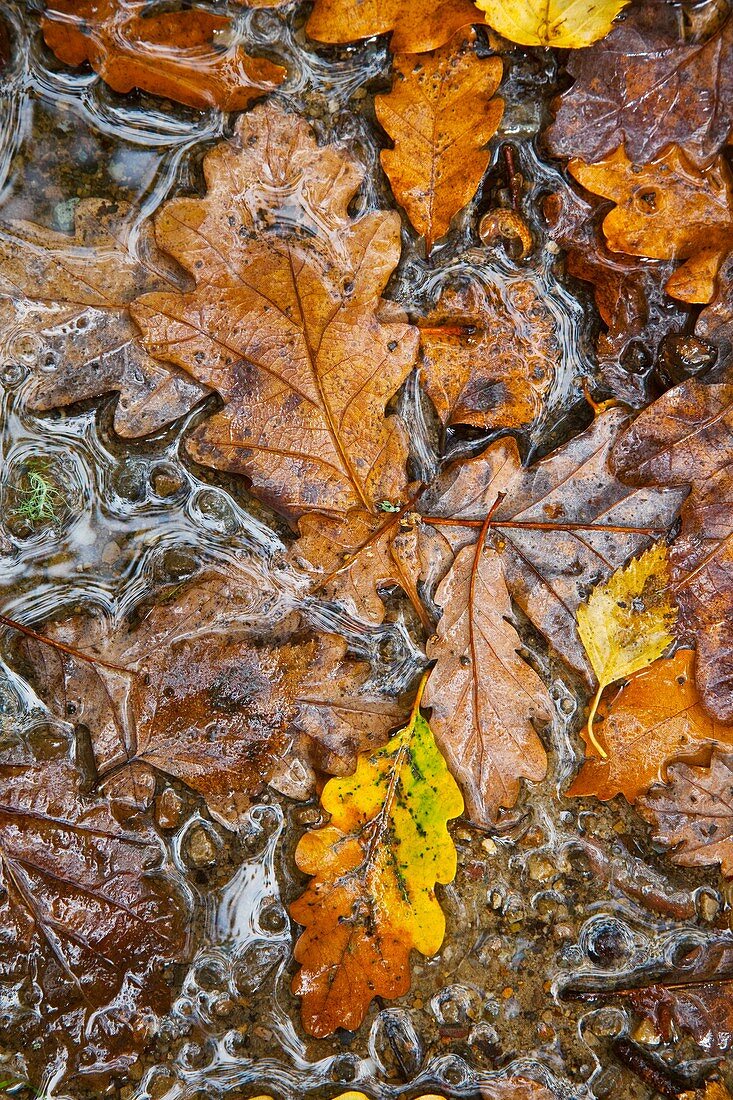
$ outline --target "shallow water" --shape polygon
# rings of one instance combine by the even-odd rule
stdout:
[[[725,935],[726,923],[699,915],[725,903],[702,875],[676,869],[649,850],[631,809],[561,798],[583,752],[578,736],[585,696],[528,630],[525,641],[556,700],[549,777],[490,835],[461,820],[452,831],[459,848],[459,877],[441,892],[449,928],[442,951],[432,959],[414,958],[412,991],[399,1002],[378,1005],[358,1033],[320,1042],[304,1036],[291,992],[293,931],[285,907],[300,888],[291,853],[305,826],[318,820],[317,802],[302,804],[274,790],[251,809],[241,834],[231,835],[198,804],[168,843],[173,862],[188,880],[196,933],[191,963],[172,976],[177,995],[149,1054],[130,1076],[121,1071],[103,1094],[126,1100],[187,1100],[271,1093],[284,1099],[335,1096],[350,1086],[384,1098],[428,1092],[477,1098],[481,1084],[520,1073],[544,1083],[558,1098],[651,1095],[649,1088],[622,1068],[610,1051],[611,1039],[634,1028],[622,1000],[588,1002],[563,996],[568,987],[612,989],[674,958],[684,943],[710,945]],[[39,371],[55,369],[53,353],[28,336],[21,317],[0,332],[1,458],[0,605],[7,616],[35,625],[72,610],[92,608],[119,624],[209,566],[251,585],[263,594],[238,616],[261,637],[301,606],[312,623],[344,634],[353,651],[372,660],[374,681],[392,695],[408,686],[424,663],[421,640],[408,616],[395,612],[383,627],[371,628],[303,593],[302,582],[282,568],[277,555],[290,537],[284,524],[252,499],[241,482],[194,466],[181,445],[201,408],[144,440],[124,440],[113,431],[114,398],[103,397],[60,411],[32,412],[26,400]],[[0,134],[0,215],[70,232],[77,199],[100,197],[131,203],[126,228],[134,242],[147,218],[174,194],[200,191],[202,154],[231,129],[231,119],[214,112],[196,112],[142,95],[116,96],[92,73],[66,70],[43,47],[33,6],[0,0],[0,12],[11,28],[12,56],[2,75],[3,119]],[[466,279],[500,306],[520,339],[544,326],[554,347],[554,372],[543,412],[519,440],[525,458],[541,456],[588,421],[580,386],[594,370],[589,340],[597,320],[587,293],[561,276],[535,200],[551,187],[556,169],[539,161],[532,142],[556,84],[551,65],[518,55],[502,93],[509,104],[499,137],[514,143],[519,169],[535,184],[529,207],[540,247],[522,264],[477,244],[474,222],[502,181],[500,162],[451,235],[427,264],[408,229],[389,295],[415,316],[430,308],[442,287]],[[368,170],[358,203],[363,210],[392,204],[378,161],[381,138],[373,117],[372,94],[389,86],[389,56],[384,41],[319,51],[305,38],[298,8],[237,14],[237,36],[288,66],[288,81],[272,96],[315,123],[320,137],[346,141]],[[81,1098],[100,1093],[60,1058],[25,1090],[21,1050],[13,1049],[13,1023],[22,1006],[10,996],[0,998],[9,1095]],[[8,646],[0,670],[0,715],[13,731],[52,726],[46,708],[20,674]],[[406,385],[398,408],[410,427],[416,470],[435,465],[434,435],[416,383]],[[53,522],[26,523],[16,510],[39,454],[57,495]],[[713,1062],[690,1044],[671,1058],[693,1086]],[[210,838],[216,858],[203,872],[190,862],[189,838],[202,828]],[[487,441],[455,437],[450,454],[459,455]]]

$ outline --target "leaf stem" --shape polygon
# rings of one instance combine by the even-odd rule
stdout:
[[[587,728],[589,742],[603,760],[608,760],[608,755],[595,736],[593,728],[593,722],[604,689],[606,685],[600,682],[592,702],[588,717]]]
[[[553,531],[572,531],[576,530],[648,535],[664,534],[667,529],[587,523],[555,523],[536,521],[516,521],[490,520],[487,527],[501,529],[519,529]],[[482,528],[486,520],[478,519],[460,519],[432,516],[421,516],[422,522],[434,526],[447,526],[475,528]]]

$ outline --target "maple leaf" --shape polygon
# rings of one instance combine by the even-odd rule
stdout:
[[[307,34],[315,40],[328,43],[347,43],[382,34],[391,34],[390,47],[394,53],[419,53],[433,50],[446,44],[456,32],[473,23],[478,22],[476,9],[470,0],[414,0],[361,0],[357,6],[348,0],[317,0],[305,29]]]
[[[75,234],[71,236],[26,222],[14,221],[0,228],[0,314],[6,334],[5,354],[24,363],[35,362],[26,397],[30,409],[45,410],[118,391],[114,422],[115,432],[124,437],[135,437],[152,432],[189,411],[207,391],[173,367],[153,359],[144,349],[126,307],[140,290],[182,285],[185,279],[155,247],[150,233],[143,229],[137,255],[129,248],[126,224],[130,208],[94,198],[78,201],[75,210]]]
[[[474,546],[463,547],[436,593],[436,602],[443,610],[435,637],[428,643],[427,656],[436,661],[427,683],[424,699],[425,707],[432,707],[431,725],[452,772],[461,784],[472,821],[491,824],[501,807],[512,807],[518,798],[521,777],[537,782],[545,777],[547,762],[545,751],[533,727],[533,721],[549,723],[554,709],[547,689],[533,669],[519,656],[520,638],[510,621],[511,603],[498,554],[479,539]]]
[[[476,0],[476,5],[485,14],[486,22],[495,30],[509,40],[527,46],[550,46],[563,49],[585,47],[608,34],[615,19],[630,0],[573,0],[572,4],[564,0]]]
[[[708,760],[713,743],[733,744],[733,728],[717,722],[705,712],[694,682],[695,651],[680,648],[673,657],[657,660],[650,666],[630,676],[608,700],[600,702],[599,725],[608,755],[602,756],[592,744],[586,730],[582,735],[587,745],[585,762],[567,793],[571,797],[593,796],[606,801],[620,793],[632,804],[655,783],[665,780],[669,763],[680,759],[699,761]]]
[[[164,206],[156,221],[157,240],[196,278],[196,289],[188,294],[148,294],[132,307],[151,355],[170,360],[222,395],[226,406],[193,434],[187,447],[197,462],[249,476],[255,493],[290,518],[312,510],[339,516],[356,507],[375,514],[380,500],[398,498],[405,484],[406,437],[398,418],[384,416],[385,405],[406,378],[416,354],[417,335],[394,305],[388,311],[379,296],[400,255],[399,215],[376,210],[353,219],[346,210],[362,178],[362,168],[339,146],[319,147],[306,123],[267,104],[240,118],[234,142],[222,144],[204,160],[208,191],[203,199],[177,199]]]
[[[634,165],[621,148],[598,164],[587,164],[577,158],[569,162],[568,170],[588,190],[611,200],[617,205],[603,220],[603,230],[609,249],[649,258],[685,261],[666,283],[668,294],[693,303],[706,303],[712,296],[716,273],[733,240],[733,196],[730,172],[720,156],[706,169],[700,169],[689,161],[677,146],[670,146],[664,154],[650,164]]]
[[[292,918],[304,928],[293,952],[300,968],[293,981],[293,992],[302,995],[303,1026],[310,1035],[325,1036],[342,1027],[352,1031],[360,1025],[373,998],[403,996],[410,984],[409,955],[413,948],[428,956],[436,953],[444,938],[445,920],[434,891],[436,882],[449,883],[456,873],[456,852],[447,829],[447,821],[462,814],[463,799],[437,748],[429,726],[420,713],[420,691],[408,722],[380,751],[360,757],[353,777],[329,780],[321,795],[322,806],[331,816],[330,823],[301,837],[294,856],[299,869],[313,877],[304,894],[290,906]]]
[[[593,589],[587,601],[578,607],[577,617],[579,634],[598,681],[598,687],[588,717],[587,732],[589,740],[600,756],[605,757],[605,750],[595,740],[593,732],[593,718],[603,691],[610,684],[641,670],[656,660],[673,641],[672,632],[678,613],[669,593],[670,572],[666,543],[657,543]]]
[[[252,58],[239,45],[223,45],[223,36],[232,31],[232,22],[227,17],[197,9],[146,15],[147,0],[48,0],[41,25],[45,42],[63,63],[75,67],[88,62],[107,84],[117,92],[126,93],[135,88],[197,108],[217,107],[227,111],[243,110],[254,99],[281,83],[286,73],[284,68],[264,58]]]
[[[623,145],[631,162],[645,165],[659,156],[671,144],[677,145],[693,161],[703,166],[714,158],[725,143],[733,125],[733,19],[727,18],[715,34],[692,42],[680,41],[680,23],[672,8],[642,4],[631,8],[626,17],[605,39],[571,54],[566,69],[575,82],[556,104],[556,119],[544,135],[552,155],[579,158],[588,162],[598,162]]]
[[[46,1044],[66,1047],[71,1065],[86,1056],[85,1071],[112,1056],[117,1068],[132,1061],[146,1039],[145,1016],[169,1009],[172,991],[161,970],[163,962],[181,961],[186,954],[189,910],[186,895],[173,867],[166,861],[160,838],[146,824],[122,827],[103,800],[82,793],[83,780],[72,761],[59,756],[37,762],[6,750],[0,766],[0,914],[3,928],[0,956],[5,981],[38,983],[43,991],[37,1008],[44,1031],[38,1044],[29,1051],[30,1060],[50,1058]]]
[[[639,799],[637,808],[651,824],[655,841],[672,850],[670,854],[673,861],[681,866],[694,867],[720,863],[723,875],[733,877],[733,756],[715,750],[712,755],[709,767],[692,767],[684,764],[674,765],[668,769],[668,786],[652,788],[644,798]],[[726,741],[733,741],[733,727]]]
[[[430,252],[435,241],[447,234],[452,218],[473,198],[489,162],[488,142],[497,130],[503,111],[503,100],[493,97],[502,78],[502,62],[498,57],[480,58],[475,51],[475,32],[471,31],[428,55],[398,54],[394,60],[394,78],[391,92],[375,98],[376,116],[394,143],[394,149],[381,152],[381,161],[396,198],[419,234],[425,238],[426,252]]]
[[[562,354],[554,317],[531,281],[520,277],[500,286],[475,280],[455,289],[444,289],[434,309],[420,320],[421,380],[444,426],[464,424],[487,430],[507,429],[518,430],[532,424],[541,413],[554,381],[561,370]],[[507,309],[505,295],[517,311]],[[532,318],[531,326],[524,323],[528,313]]]
[[[682,509],[682,530],[671,550],[674,590],[683,628],[694,636],[698,653],[696,670],[697,684],[707,711],[722,722],[733,721],[733,633],[730,624],[733,611],[731,575],[733,568],[733,516],[729,503],[733,413],[733,385],[725,381],[706,384],[691,378],[670,390],[639,415],[614,446],[613,463],[618,475],[629,484],[643,484],[692,486],[691,492]]]

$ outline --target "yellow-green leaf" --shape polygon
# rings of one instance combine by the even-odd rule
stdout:
[[[412,947],[429,957],[441,947],[446,923],[434,890],[436,882],[449,883],[456,874],[456,851],[447,829],[447,821],[463,813],[463,798],[437,747],[429,726],[419,711],[421,688],[409,721],[383,748],[360,756],[353,776],[329,780],[322,793],[322,806],[332,816],[329,824],[303,835],[294,854],[298,867],[313,877],[303,895],[290,907],[293,918],[305,928],[295,948],[295,959],[302,965],[293,982],[293,992],[302,995],[302,1013],[305,1030],[316,1037],[330,1034],[340,1026],[352,1031],[360,1025],[373,998],[402,996],[410,985],[409,956]]]
[[[608,34],[616,17],[630,0],[475,0],[478,8],[485,12],[486,23],[508,40],[527,46],[550,46],[560,48],[579,48],[587,46]]]
[[[595,587],[586,603],[579,606],[577,616],[579,634],[599,683],[588,719],[588,738],[604,760],[608,754],[593,736],[593,720],[601,695],[605,687],[644,668],[660,657],[672,641],[677,612],[670,590],[670,575],[667,548],[664,543],[658,543],[615,573],[604,583]]]

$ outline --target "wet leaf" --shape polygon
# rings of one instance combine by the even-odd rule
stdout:
[[[284,78],[286,69],[266,59],[249,56],[241,46],[226,43],[226,36],[233,32],[230,18],[198,9],[148,14],[146,0],[122,3],[118,0],[47,0],[41,26],[46,43],[63,63],[75,67],[88,62],[107,84],[117,92],[126,93],[135,88],[199,109],[215,107],[228,111],[242,110],[254,99],[277,86]]]
[[[475,51],[475,33],[471,31],[428,55],[398,54],[393,61],[394,77],[391,92],[375,98],[377,118],[394,142],[394,149],[381,151],[381,160],[395,196],[419,234],[425,238],[426,251],[430,252],[434,242],[447,234],[452,218],[473,198],[489,162],[488,142],[497,130],[503,111],[503,100],[494,96],[502,77],[502,61],[498,58],[481,58]]]
[[[129,207],[97,199],[84,199],[76,204],[74,236],[18,220],[0,228],[0,321],[14,340],[4,353],[33,366],[26,399],[31,409],[46,410],[118,391],[114,422],[115,431],[126,438],[145,435],[178,418],[199,402],[207,390],[168,364],[153,359],[142,346],[138,332],[127,311],[127,304],[142,290],[185,285],[185,277],[155,247],[149,232],[143,230],[136,255],[129,246]]]
[[[603,229],[608,246],[612,250],[653,259],[685,261],[666,283],[666,291],[673,296],[692,303],[706,303],[712,298],[716,273],[733,240],[733,197],[730,172],[721,157],[702,170],[688,160],[677,146],[671,146],[664,155],[647,165],[634,165],[620,148],[598,164],[587,164],[576,158],[568,164],[569,171],[588,190],[612,201],[617,205],[603,220]]]
[[[691,649],[680,649],[673,657],[657,660],[651,666],[630,676],[627,681],[601,701],[595,727],[608,754],[602,758],[584,730],[583,737],[587,745],[585,763],[568,791],[570,797],[592,796],[607,801],[620,793],[632,804],[654,784],[665,781],[669,763],[683,759],[706,763],[714,743],[733,744],[733,728],[715,721],[705,712],[694,682],[695,655]]]
[[[485,14],[486,22],[496,31],[513,42],[528,46],[550,46],[563,49],[585,47],[608,34],[615,18],[630,0],[574,0],[570,3],[565,0],[476,0],[477,7]]]
[[[445,919],[434,892],[436,882],[449,883],[456,873],[456,852],[445,824],[463,811],[463,800],[436,745],[430,727],[419,712],[419,694],[408,723],[380,751],[360,757],[353,777],[330,780],[322,792],[322,806],[331,816],[330,824],[303,835],[294,854],[298,868],[313,877],[304,894],[291,905],[291,915],[304,929],[293,952],[300,968],[293,982],[293,991],[302,996],[303,1025],[309,1034],[325,1037],[340,1027],[353,1031],[360,1025],[374,997],[393,998],[404,994],[410,985],[409,956],[413,948],[430,957],[444,941]]]
[[[691,379],[670,390],[636,418],[619,440],[612,456],[616,470],[626,483],[689,486],[693,489],[682,510],[682,530],[671,551],[675,597],[680,609],[682,628],[695,639],[698,656],[696,679],[707,712],[722,722],[733,722],[733,632],[730,625],[733,613],[733,588],[731,584],[733,517],[730,506],[730,458],[732,453],[733,387],[725,381],[707,384]]]
[[[152,294],[139,298],[133,309],[151,355],[169,360],[221,395],[226,406],[189,437],[188,449],[197,462],[249,476],[256,494],[290,518],[314,511],[341,517],[356,506],[376,515],[380,501],[398,498],[405,484],[406,436],[398,419],[384,416],[385,405],[407,376],[416,354],[417,332],[405,322],[400,310],[383,302],[379,296],[400,255],[400,231],[398,214],[376,211],[352,218],[346,211],[364,173],[352,156],[339,146],[319,147],[305,121],[264,104],[240,119],[234,141],[220,145],[206,157],[207,196],[174,200],[165,206],[155,222],[158,242],[195,276],[197,289],[187,294]]]
[[[162,971],[162,964],[183,959],[187,949],[188,902],[183,887],[166,859],[160,839],[150,827],[140,822],[122,827],[102,799],[82,792],[82,780],[72,761],[61,758],[7,762],[0,764],[0,910],[3,930],[0,953],[4,981],[39,990],[38,1009],[44,1031],[38,1043],[27,1051],[31,1061],[49,1055],[45,1043],[60,1043],[73,1066],[85,1057],[84,1069],[114,1057],[120,1067],[130,1063],[150,1036],[151,1013],[164,1013],[170,1006],[172,990]]]
[[[558,100],[555,121],[545,135],[552,154],[597,163],[623,145],[631,162],[644,165],[657,158],[671,144],[677,145],[692,160],[701,166],[711,161],[727,141],[733,122],[733,21],[729,17],[715,33],[688,42],[681,39],[679,15],[667,5],[641,4],[631,7],[625,18],[607,37],[588,48],[574,52],[568,62],[568,73],[575,79],[571,88]]]
[[[554,709],[546,686],[518,652],[522,643],[511,621],[511,603],[499,556],[480,536],[477,542],[460,550],[450,570],[436,592],[436,601],[442,611],[435,637],[428,642],[427,656],[436,661],[425,689],[424,705],[432,708],[431,726],[453,774],[460,782],[472,820],[487,824],[494,821],[500,808],[515,805],[522,777],[539,783],[546,773],[547,757],[533,724],[550,722]]]
[[[349,0],[316,0],[306,28],[307,34],[317,41],[329,43],[347,43],[382,34],[391,34],[390,47],[393,53],[419,53],[433,50],[446,44],[456,32],[478,21],[476,9],[470,0],[414,0],[363,0],[356,6]]]
[[[606,581],[594,588],[587,601],[578,607],[577,616],[579,634],[599,683],[588,717],[587,737],[603,758],[605,751],[595,740],[593,732],[593,718],[603,690],[612,683],[640,671],[657,659],[672,642],[677,613],[670,589],[670,573],[667,546],[661,541],[616,572]]]
[[[674,765],[668,769],[668,786],[653,788],[638,804],[638,809],[651,824],[655,841],[671,849],[670,858],[680,866],[695,867],[720,863],[722,874],[733,877],[733,757],[716,750],[712,755],[709,767],[692,767],[684,764]],[[733,740],[733,727],[727,741]]]
[[[486,430],[506,429],[517,430],[531,425],[542,413],[554,382],[562,368],[562,352],[554,318],[534,283],[519,277],[507,286],[475,281],[456,289],[444,289],[435,307],[420,321],[421,379],[443,424],[447,426],[465,424]],[[525,324],[529,314],[533,323]],[[507,308],[506,297],[513,308]]]

